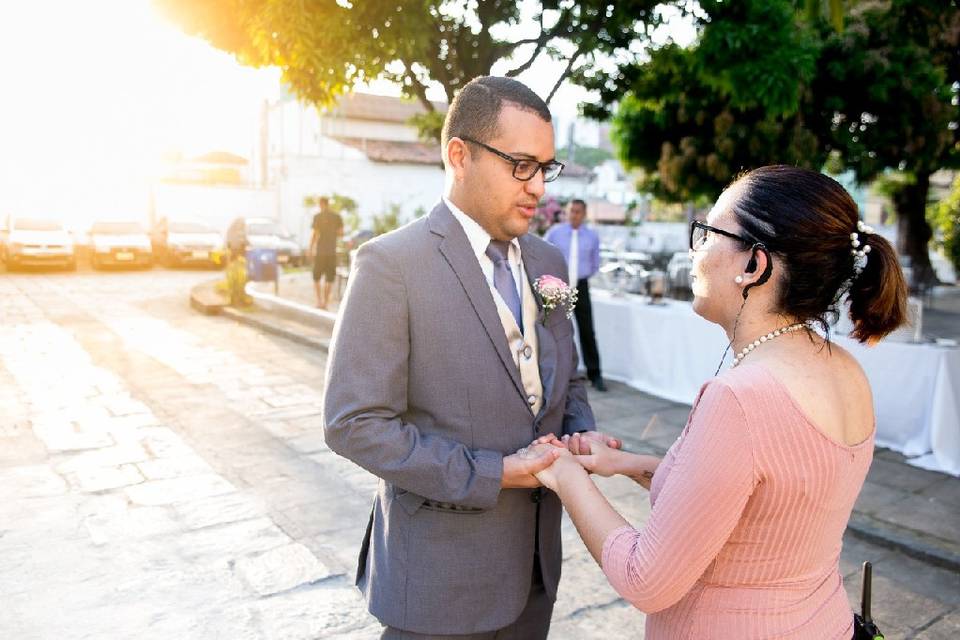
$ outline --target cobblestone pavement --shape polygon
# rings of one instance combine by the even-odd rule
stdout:
[[[323,442],[319,410],[325,354],[232,322],[190,312],[186,295],[191,285],[211,277],[211,273],[157,270],[136,272],[0,275],[0,603],[0,639],[376,638],[380,630],[351,584],[354,562],[376,482],[370,475],[328,451]],[[960,629],[960,577],[867,543],[847,538],[842,566],[853,594],[860,559],[876,561],[875,608],[890,638],[954,638]],[[643,638],[641,615],[616,597],[566,521],[564,578],[550,638]],[[650,406],[638,406],[636,395],[617,387],[596,403],[601,420],[617,428],[636,430],[635,416],[655,409],[662,419],[685,408],[646,398]],[[635,522],[642,522],[649,508],[646,499],[629,480],[613,479],[601,482],[612,501]]]

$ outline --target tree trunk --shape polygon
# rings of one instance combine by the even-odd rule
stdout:
[[[912,291],[925,288],[934,281],[935,275],[929,257],[929,243],[932,237],[932,230],[926,218],[926,206],[930,184],[929,173],[917,173],[915,183],[905,185],[893,195],[893,199],[897,216],[897,250],[899,254],[909,257],[912,270],[912,278],[909,284]]]

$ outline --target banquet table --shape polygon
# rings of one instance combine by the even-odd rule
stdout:
[[[883,341],[873,347],[867,347],[849,338],[833,336],[834,342],[849,350],[864,369],[872,387],[877,424],[876,444],[901,452],[918,466],[960,476],[960,349],[936,344]],[[591,294],[595,328],[604,376],[621,381],[641,391],[677,402],[690,404],[703,384],[715,374],[728,341],[721,328],[695,315],[689,302],[668,299],[659,304],[649,304],[646,297],[594,289]],[[731,355],[727,354],[723,367],[729,366]]]

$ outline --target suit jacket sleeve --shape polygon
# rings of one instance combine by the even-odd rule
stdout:
[[[573,365],[571,377],[568,386],[564,411],[563,427],[562,432],[568,434],[585,431],[596,431],[595,419],[587,398],[586,377],[578,372],[578,365],[579,361],[576,349],[573,345],[572,354]]]
[[[324,426],[327,445],[334,451],[388,482],[430,499],[483,509],[494,508],[499,494],[503,464],[503,454],[488,450],[472,450],[456,440],[433,434],[424,434],[416,425],[402,419],[406,411],[410,345],[408,328],[409,314],[401,266],[380,243],[372,242],[359,249],[330,348],[324,397]]]

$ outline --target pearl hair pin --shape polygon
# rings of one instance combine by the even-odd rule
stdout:
[[[867,256],[870,252],[871,248],[869,244],[861,243],[860,238],[860,233],[867,234],[873,234],[875,229],[865,224],[862,220],[858,220],[857,225],[858,232],[853,232],[850,234],[851,244],[851,253],[854,258],[854,277],[858,276],[867,264]]]
[[[750,353],[761,344],[774,339],[782,335],[800,330],[806,328],[806,324],[802,323],[796,323],[791,325],[778,329],[761,336],[743,348],[740,352],[736,354],[731,364],[731,368],[735,367]]]

